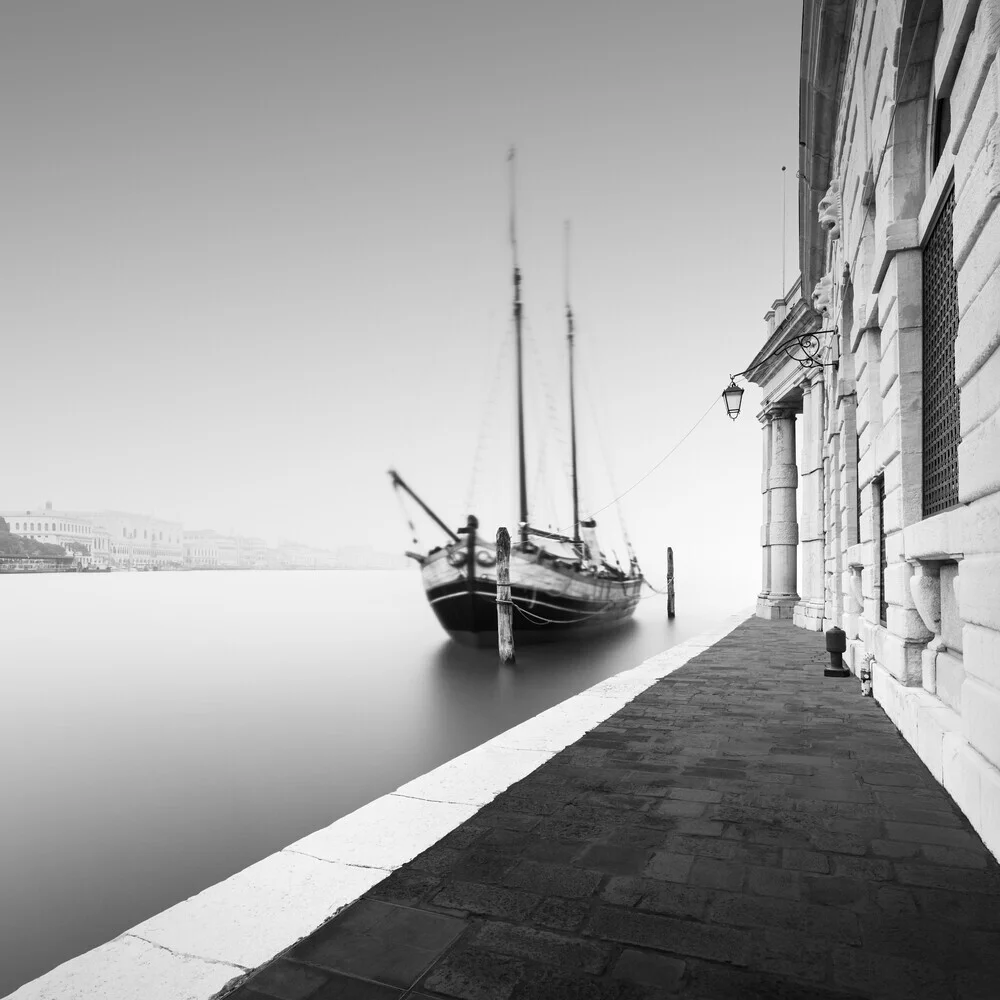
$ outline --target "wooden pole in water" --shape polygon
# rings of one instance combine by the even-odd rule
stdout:
[[[667,554],[667,612],[668,618],[673,619],[675,615],[674,576],[674,564],[672,547],[668,547]]]
[[[513,606],[511,600],[510,575],[510,536],[507,527],[500,527],[497,531],[496,541],[497,595],[498,651],[501,664],[513,663],[515,661],[512,618]]]

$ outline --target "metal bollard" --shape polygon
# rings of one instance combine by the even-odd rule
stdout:
[[[825,632],[826,650],[831,654],[831,665],[824,670],[824,675],[830,677],[846,677],[851,676],[851,672],[844,664],[842,655],[846,650],[846,634],[843,629],[835,626]]]

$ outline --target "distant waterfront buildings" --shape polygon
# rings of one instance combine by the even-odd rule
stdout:
[[[181,523],[139,514],[117,511],[82,512],[55,509],[50,501],[38,508],[0,510],[0,516],[8,522],[11,534],[63,547],[68,554],[77,556],[75,565],[85,569],[138,570],[163,569],[397,569],[406,566],[405,559],[361,547],[353,547],[332,551],[296,542],[284,541],[272,549],[259,537],[228,535],[209,529],[186,531]]]
[[[210,529],[189,532],[185,533],[183,562],[186,567],[198,569],[257,569],[268,568],[266,543],[261,538],[238,536],[228,536]]]

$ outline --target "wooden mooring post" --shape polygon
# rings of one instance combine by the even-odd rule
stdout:
[[[501,664],[513,663],[515,659],[513,635],[513,607],[511,599],[510,578],[510,536],[506,527],[501,527],[497,530],[496,543],[497,595],[498,651]]]
[[[675,615],[674,573],[674,564],[672,547],[668,547],[667,554],[667,612],[668,618],[673,619]]]

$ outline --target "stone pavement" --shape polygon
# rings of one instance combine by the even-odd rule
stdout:
[[[816,1000],[851,997],[992,1000],[1000,999],[1000,868],[954,804],[872,699],[861,698],[858,680],[824,678],[824,636],[752,618],[504,793],[461,826],[229,994],[231,1000],[371,1000],[442,998],[469,1000],[700,998]]]

